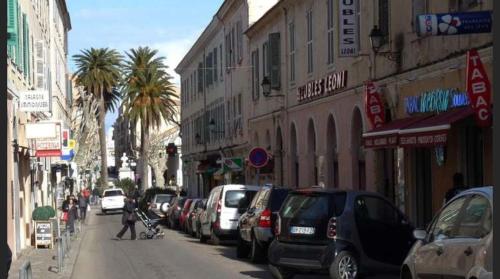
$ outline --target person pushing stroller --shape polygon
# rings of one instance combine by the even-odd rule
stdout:
[[[136,235],[135,224],[137,220],[137,217],[135,213],[135,204],[134,199],[132,195],[128,195],[123,209],[122,222],[124,226],[122,229],[116,236],[119,240],[122,240],[123,235],[125,234],[128,228],[130,228],[131,234],[131,240],[136,240]]]

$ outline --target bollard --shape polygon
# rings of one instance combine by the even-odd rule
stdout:
[[[30,279],[32,278],[32,274],[31,265],[30,261],[26,261],[28,262],[24,262],[22,266],[20,267],[19,272],[19,279]]]
[[[61,273],[63,269],[64,259],[64,246],[62,238],[58,238],[57,240],[58,242],[57,253],[58,269],[58,273]]]

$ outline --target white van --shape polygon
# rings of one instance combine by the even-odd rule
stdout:
[[[219,243],[219,239],[237,239],[238,222],[240,215],[245,211],[260,187],[258,186],[236,185],[232,184],[230,185],[224,185],[213,188],[209,196],[206,207],[200,217],[200,222],[201,226],[200,231],[200,241],[203,242],[210,238],[211,242],[216,245]]]

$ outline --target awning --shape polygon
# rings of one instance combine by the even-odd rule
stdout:
[[[474,111],[471,107],[466,107],[464,108],[450,111],[438,114],[415,123],[400,130],[399,133],[399,146],[404,147],[423,147],[445,145],[447,141],[447,136],[452,124],[473,115]]]
[[[419,116],[400,119],[395,120],[372,130],[368,132],[363,134],[364,144],[365,148],[382,148],[397,147],[398,145],[399,132],[400,130],[420,121],[427,118],[432,117],[427,115],[428,116]]]

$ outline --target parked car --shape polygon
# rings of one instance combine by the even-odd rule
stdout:
[[[190,210],[193,199],[189,199],[188,197],[184,203],[182,210],[180,211],[179,220],[179,228],[181,231],[185,231],[185,223],[187,219],[189,211]]]
[[[412,235],[413,227],[403,213],[380,194],[356,191],[338,191],[313,187],[293,191],[289,193],[277,216],[275,231],[276,235],[268,250],[269,269],[275,278],[292,278],[297,272],[328,272],[331,279],[358,278],[363,275],[378,274],[398,274],[400,267],[414,240]]]
[[[193,229],[192,235],[197,238],[200,239],[201,235],[200,237],[201,226],[200,217],[203,213],[205,210],[208,199],[203,199],[202,202],[201,206],[198,207],[196,211],[196,213],[193,217],[192,222],[192,231]]]
[[[125,204],[125,195],[123,190],[119,188],[113,188],[109,189],[106,189],[103,191],[101,203],[101,210],[103,214],[105,214],[110,211],[115,210],[122,210]]]
[[[166,215],[168,216],[168,226],[172,229],[177,229],[179,226],[179,218],[182,210],[187,199],[188,198],[180,196],[178,197],[174,197],[174,199],[172,199],[172,204],[170,208],[168,210]]]
[[[165,218],[165,214],[170,206],[170,202],[174,197],[174,195],[170,194],[156,194],[153,198],[150,203],[150,210],[159,217],[161,218]]]
[[[259,262],[264,259],[267,253],[267,249],[274,237],[273,228],[276,214],[273,214],[278,212],[290,189],[281,188],[274,186],[269,187],[263,187],[254,197],[246,212],[241,215],[239,222],[239,234],[237,248],[237,257],[241,258],[246,257],[250,254],[250,258],[252,262]]]
[[[200,216],[200,241],[205,242],[209,237],[213,245],[218,245],[220,239],[237,239],[238,231],[237,233],[238,222],[241,212],[239,209],[246,209],[254,196],[260,188],[259,186],[233,185],[224,185],[213,188],[209,196],[205,210]]]
[[[202,206],[203,202],[203,200],[201,199],[193,199],[193,202],[192,202],[189,210],[187,216],[187,220],[186,220],[184,228],[185,228],[185,232],[190,235],[193,235],[193,219],[194,219],[197,212],[197,209]]]
[[[415,278],[487,278],[492,275],[492,269],[493,261],[492,257],[493,249],[492,245],[493,233],[492,221],[493,203],[493,187],[482,187],[464,191],[453,198],[440,210],[426,230],[414,230],[414,236],[418,240],[412,248],[402,266],[401,273],[401,278],[408,279]]]

